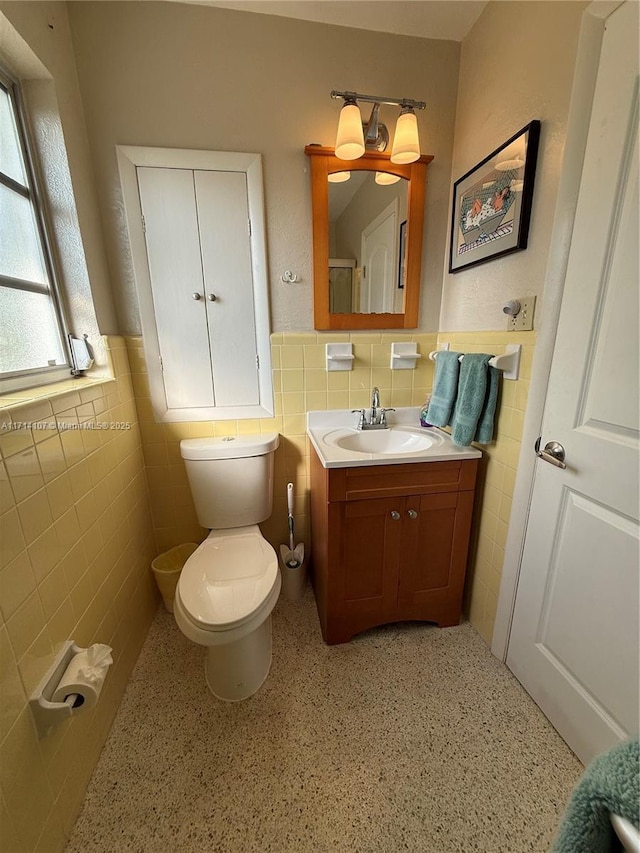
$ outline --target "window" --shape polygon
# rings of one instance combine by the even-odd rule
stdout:
[[[15,83],[0,72],[0,390],[4,392],[66,378],[69,374],[70,363],[61,307],[54,288],[54,273],[43,218],[33,174],[19,96]]]

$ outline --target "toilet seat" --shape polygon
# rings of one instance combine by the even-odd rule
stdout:
[[[257,525],[213,531],[188,559],[180,575],[177,593],[185,616],[200,631],[227,631],[239,627],[252,620],[267,603],[273,608],[273,592],[277,596],[280,586],[277,556],[271,545],[263,538]]]

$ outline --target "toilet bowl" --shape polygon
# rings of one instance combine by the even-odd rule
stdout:
[[[247,698],[257,691],[268,675],[272,659],[271,614],[280,593],[281,583],[276,553],[261,535],[259,528],[255,526],[212,532],[187,561],[180,576],[174,604],[175,619],[182,632],[194,642],[207,647],[205,674],[208,687],[217,697],[229,701],[236,701]]]
[[[240,437],[231,449],[229,439],[194,439],[181,441],[181,452],[185,461],[200,524],[212,528],[207,538],[188,559],[183,568],[178,582],[174,604],[174,616],[179,629],[193,642],[206,647],[205,679],[210,691],[218,698],[228,701],[237,701],[248,698],[260,688],[269,673],[272,655],[271,614],[280,593],[281,582],[276,551],[263,537],[257,523],[270,515],[272,503],[273,455],[278,443],[277,433],[272,435]]]

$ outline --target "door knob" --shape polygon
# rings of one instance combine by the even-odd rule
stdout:
[[[418,516],[418,512],[413,509],[408,509],[407,513],[410,519],[416,519]]]
[[[542,451],[538,450],[539,444],[536,448],[536,455],[545,461],[553,465],[562,469],[566,469],[565,458],[565,451],[563,446],[557,441],[551,441],[547,443]]]
[[[391,511],[390,515],[392,520],[396,521],[400,519],[400,513],[394,510],[395,511]]]
[[[212,293],[210,293],[207,295],[207,299],[212,302],[215,302],[217,299],[216,295]]]
[[[196,292],[195,292],[192,294],[192,298],[197,301],[201,299],[202,297],[200,293]]]

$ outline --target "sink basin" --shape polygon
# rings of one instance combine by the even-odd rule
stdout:
[[[436,438],[408,427],[392,427],[385,430],[360,431],[353,429],[340,429],[327,433],[323,439],[329,444],[349,451],[370,454],[396,455],[400,454],[422,452],[433,446],[436,442]]]
[[[419,426],[420,409],[416,407],[398,407],[389,428],[384,430],[357,430],[357,416],[349,410],[332,410],[307,412],[307,434],[320,462],[324,468],[343,468],[377,466],[477,458],[482,455],[476,448],[455,446],[446,432],[436,428],[424,428]]]

